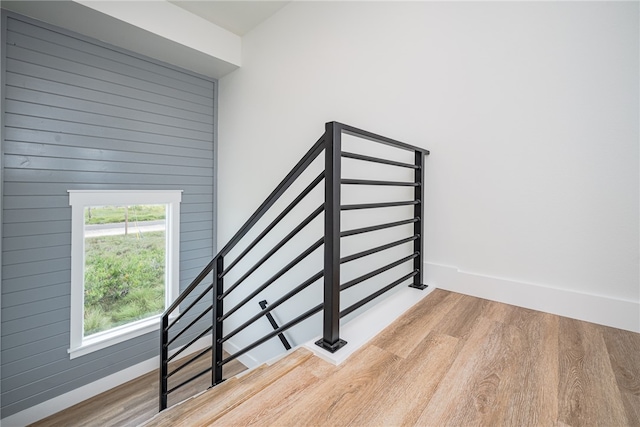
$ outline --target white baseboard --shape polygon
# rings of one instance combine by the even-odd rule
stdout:
[[[594,323],[634,332],[640,332],[640,301],[622,300],[600,295],[594,295],[563,289],[522,282],[461,271],[455,267],[429,263],[425,263],[425,276],[427,284],[446,290],[513,305]]]
[[[27,409],[2,419],[1,423],[3,427],[22,427],[40,420],[70,407],[81,402],[155,370],[159,368],[159,357],[154,357],[91,383],[31,407]]]
[[[158,369],[160,364],[159,356],[157,356],[83,386],[61,395],[36,405],[0,420],[0,426],[5,427],[22,427],[40,420],[100,394],[134,379],[138,377]],[[193,353],[203,349],[211,345],[211,337],[207,336],[202,338],[194,343],[191,348]]]

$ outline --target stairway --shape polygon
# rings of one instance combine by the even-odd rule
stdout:
[[[212,387],[223,382],[223,369],[226,364],[249,354],[272,339],[308,320],[304,334],[311,336],[320,331],[320,324],[311,324],[311,317],[321,313],[322,337],[314,343],[319,348],[334,354],[348,343],[341,335],[341,321],[359,313],[393,289],[403,284],[422,291],[426,288],[423,271],[424,207],[423,199],[424,157],[429,154],[428,150],[337,122],[325,123],[325,132],[228,242],[165,311],[161,320],[160,411],[167,409],[169,395],[201,376],[210,377]],[[187,379],[182,373],[183,365],[176,366],[175,357],[189,352],[192,345],[205,336],[211,336],[211,346],[194,355],[187,364],[194,362],[209,353],[213,355],[211,366]],[[286,320],[274,330],[264,330],[258,325],[277,308]],[[278,353],[263,346],[257,359],[266,360]],[[267,297],[272,304],[256,312],[255,303]],[[345,280],[340,280],[343,266],[345,271]],[[232,354],[223,358],[224,349]]]

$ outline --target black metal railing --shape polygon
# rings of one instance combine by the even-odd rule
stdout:
[[[424,203],[422,199],[424,168],[423,160],[427,150],[336,122],[326,123],[325,133],[303,157],[249,219],[163,314],[161,324],[160,410],[166,409],[169,394],[210,372],[212,387],[224,381],[222,370],[224,365],[275,337],[283,337],[282,333],[322,311],[322,338],[316,344],[333,353],[347,343],[340,338],[340,319],[404,282],[411,280],[410,286],[424,290],[422,263]],[[222,345],[266,315],[269,319],[272,311],[320,280],[323,279],[323,300],[311,308],[292,314],[292,318],[280,326],[273,324],[273,330],[225,357]],[[317,250],[324,246],[324,268],[303,281],[287,288],[286,292],[268,306],[261,304],[261,310],[229,331],[225,331],[224,322]],[[324,212],[324,236],[321,237],[261,284],[242,291],[236,291],[263,265],[297,235],[307,227]],[[324,180],[324,202],[314,210],[249,267],[237,273],[242,260],[249,260],[247,255],[317,187]],[[226,266],[226,258],[324,150],[324,170],[318,175]],[[341,205],[341,189],[342,185],[356,185],[398,187],[414,187],[412,200]],[[413,216],[407,219],[342,231],[340,212],[384,208],[398,206],[413,206]],[[395,181],[342,178],[342,158],[414,170],[412,181]],[[346,282],[341,284],[341,265],[411,242],[414,246],[411,254]],[[411,236],[366,249],[341,258],[340,239],[401,226],[413,225],[413,232]],[[341,292],[410,261],[413,266],[412,271],[341,310],[340,305]],[[414,161],[410,163],[356,153],[342,151],[342,135],[350,135],[414,153]],[[212,365],[169,388],[169,380],[183,368],[211,353]],[[177,357],[201,339],[210,335],[212,344],[189,358],[186,362],[177,362]],[[231,293],[242,296],[228,309],[224,303]],[[233,269],[238,277],[229,284],[225,283],[225,279]],[[169,355],[172,343],[177,348]],[[188,324],[184,327],[180,324],[183,320]]]

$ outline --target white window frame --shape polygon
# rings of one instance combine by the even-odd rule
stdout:
[[[159,315],[154,316],[84,337],[84,267],[85,263],[84,209],[90,206],[163,204],[168,206],[166,220],[166,252],[167,264],[165,272],[165,307],[168,307],[177,296],[179,291],[180,217],[180,206],[182,190],[69,190],[69,203],[72,209],[71,280],[70,345],[68,351],[72,359],[156,330],[160,328]]]

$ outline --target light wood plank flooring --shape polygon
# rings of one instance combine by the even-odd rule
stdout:
[[[294,426],[397,426],[627,426],[640,425],[640,334],[632,333],[444,291],[436,290],[337,368],[301,350],[266,370],[274,377],[266,380],[263,373],[249,374],[216,390],[211,390],[154,418],[147,426],[190,426],[199,425],[243,426],[252,425]]]
[[[146,426],[260,425],[287,426],[405,426],[640,426],[640,334],[633,333],[440,290],[436,290],[338,367],[322,361],[306,350],[298,350],[272,366],[259,368],[239,378],[234,378],[213,389],[157,415]],[[101,423],[84,425],[123,425],[139,419],[135,407],[124,409],[130,418],[100,419]],[[102,403],[94,399],[94,406]],[[81,425],[71,422],[63,425]]]
[[[137,426],[150,419],[158,413],[159,401],[159,371],[154,371],[80,403],[31,425],[33,427],[60,427],[83,426],[99,427],[114,426]],[[169,395],[168,404],[172,405],[178,403],[203,391],[211,384],[211,375],[203,375]],[[190,366],[184,368],[168,386],[172,387],[202,371],[211,365],[211,355],[206,355],[196,361]],[[226,365],[222,373],[225,378],[230,378],[247,369],[239,362],[234,360]],[[171,369],[179,366],[191,356],[187,356],[170,364]]]

